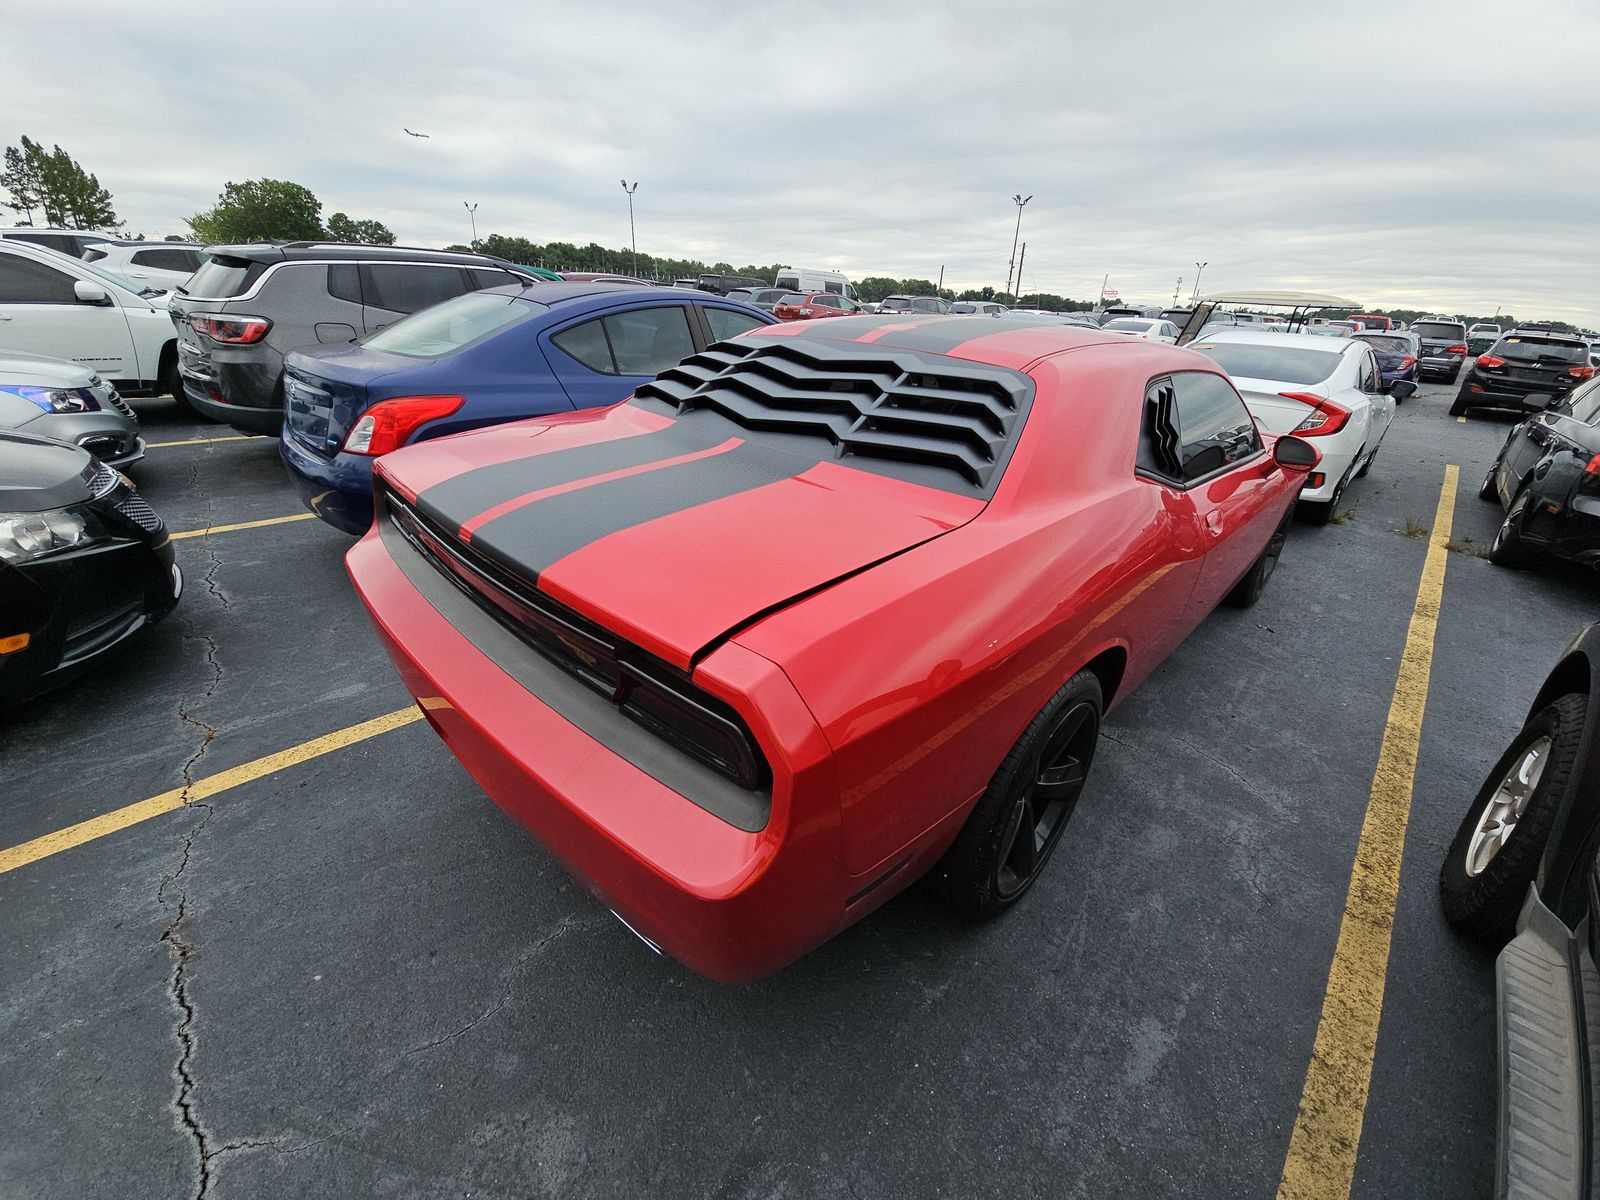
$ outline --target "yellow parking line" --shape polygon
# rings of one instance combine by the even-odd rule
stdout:
[[[414,722],[422,716],[417,707],[408,707],[322,736],[196,781],[186,789],[175,789],[0,851],[0,873],[5,873],[65,851],[209,797]]]
[[[176,447],[243,440],[263,440],[263,435],[233,435],[208,438],[197,438],[160,442],[146,442],[146,449]]]
[[[213,534],[278,525],[293,522],[314,519],[315,513],[299,513],[286,516],[229,524],[210,526],[201,529],[170,533],[170,539],[176,540]]]
[[[1459,474],[1458,466],[1448,465],[1445,474],[1359,840],[1313,1050],[1277,1194],[1279,1200],[1347,1200],[1354,1174],[1382,1009],[1394,913],[1439,612]]]

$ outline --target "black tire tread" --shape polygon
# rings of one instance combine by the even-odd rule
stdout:
[[[1004,759],[949,849],[929,875],[935,892],[947,906],[962,916],[982,922],[1000,915],[1031,890],[1031,885],[1009,900],[1000,898],[993,889],[999,835],[1010,807],[1012,790],[1018,781],[1018,773],[1030,759],[1036,742],[1047,735],[1061,708],[1085,694],[1091,696],[1102,716],[1105,704],[1099,680],[1092,670],[1082,669],[1064,683],[1026,727]]]
[[[1509,939],[1544,852],[1559,805],[1578,764],[1589,698],[1581,693],[1570,693],[1558,698],[1532,716],[1491,769],[1461,823],[1441,866],[1439,881],[1441,909],[1449,923],[1470,937],[1498,946]],[[1540,735],[1552,737],[1551,753],[1536,791],[1510,839],[1477,878],[1466,875],[1466,854],[1479,814],[1490,793],[1529,742]]]

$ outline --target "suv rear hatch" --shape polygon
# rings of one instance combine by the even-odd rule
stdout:
[[[270,263],[217,251],[185,282],[170,293],[166,306],[177,331],[180,372],[208,391],[213,390],[215,376],[209,348],[205,340],[189,324],[188,317],[195,312],[228,312],[228,301],[248,291],[268,268]]]
[[[1411,326],[1411,332],[1418,334],[1422,358],[1439,360],[1450,359],[1458,360],[1464,356],[1467,339],[1465,325],[1455,323],[1418,321]],[[1453,353],[1448,350],[1452,346],[1459,346],[1463,349]]]
[[[379,476],[400,491],[403,510],[478,574],[513,588],[533,588],[682,670],[740,628],[805,595],[962,526],[983,510],[1010,454],[1032,400],[1032,381],[1014,371],[912,352],[803,338],[749,338],[722,344],[669,371],[619,408],[547,425],[511,425],[401,450],[380,460]]]
[[[1588,365],[1587,344],[1573,339],[1520,335],[1503,337],[1489,352],[1479,358],[1474,367],[1474,379],[1488,392],[1521,397],[1536,394],[1560,395],[1582,380],[1592,377],[1595,370]]]

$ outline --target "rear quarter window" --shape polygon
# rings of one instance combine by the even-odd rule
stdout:
[[[365,263],[360,267],[364,304],[393,312],[413,313],[464,293],[468,288],[462,270],[452,265],[435,265],[392,263]]]

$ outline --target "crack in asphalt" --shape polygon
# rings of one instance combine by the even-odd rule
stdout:
[[[496,1002],[464,1025],[441,1037],[408,1049],[403,1056],[408,1057],[423,1053],[455,1041],[494,1016],[510,1003],[516,990],[516,980],[526,965],[541,954],[550,945],[573,931],[592,922],[567,915],[558,921],[550,932],[523,952],[510,969],[511,979]]]
[[[185,934],[189,898],[185,880],[196,841],[213,815],[213,806],[190,798],[198,766],[219,731],[197,714],[199,709],[213,696],[224,675],[215,638],[196,630],[194,619],[186,610],[183,616],[184,641],[203,643],[209,679],[197,700],[180,699],[176,711],[181,722],[198,730],[198,742],[181,767],[182,806],[202,810],[201,818],[186,830],[178,868],[162,878],[157,891],[157,903],[169,907],[168,888],[177,888],[176,913],[159,938],[172,960],[170,992],[179,1017],[176,1032],[180,1053],[174,1069],[178,1088],[173,1102],[181,1125],[193,1140],[197,1153],[199,1173],[197,1200],[205,1200],[211,1190],[213,1157],[229,1148],[213,1149],[211,1138],[200,1119],[193,1096],[197,1081],[193,1066],[197,1012],[188,990],[189,964],[198,951]],[[226,609],[230,603],[214,578],[221,565],[221,557],[207,545],[210,562],[203,580],[208,594]],[[199,463],[191,465],[190,485],[199,487]]]

